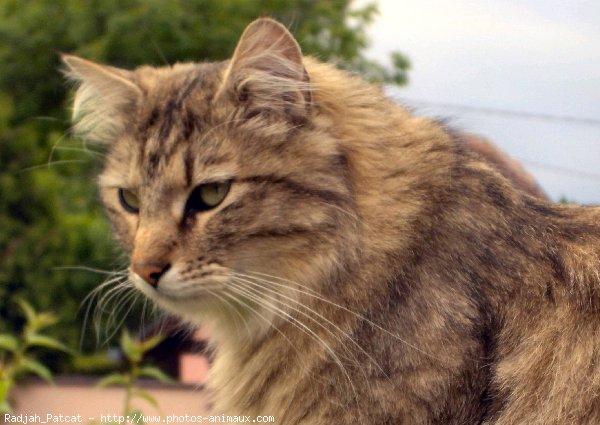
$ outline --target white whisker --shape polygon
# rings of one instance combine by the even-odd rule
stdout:
[[[119,310],[112,309],[110,320],[115,324],[113,331],[110,334],[106,336],[106,341],[110,341],[116,334],[121,328],[127,317],[135,305],[137,300],[141,294],[140,292],[134,290],[129,292],[124,298],[129,304],[129,306],[123,315],[121,320],[117,323],[114,318],[120,313],[120,310],[125,303],[125,302],[121,303]],[[108,331],[110,326],[107,324],[106,330]]]
[[[280,308],[264,301],[258,294],[253,292],[247,288],[237,285],[232,281],[230,287],[242,295],[244,295],[270,310],[289,323],[304,331],[308,336],[312,338],[322,346],[328,353],[345,376],[353,392],[356,403],[359,405],[358,396],[354,385],[344,365],[333,349],[317,334],[301,321],[291,315]]]
[[[252,335],[252,332],[247,322],[239,311],[233,303],[222,297],[215,291],[211,291],[210,289],[206,289],[207,292],[213,296],[217,298],[228,305],[238,316],[240,320],[245,326],[248,333],[248,337]],[[236,325],[237,327],[237,323],[236,321]],[[226,295],[228,294],[223,294]],[[242,303],[237,303],[240,304]]]
[[[99,344],[100,332],[100,318],[101,314],[99,312],[103,307],[101,301],[105,299],[108,293],[119,290],[128,285],[127,279],[127,275],[121,272],[111,272],[104,270],[75,266],[77,267],[64,267],[64,269],[74,269],[90,271],[99,273],[108,274],[107,279],[101,284],[88,293],[84,299],[80,304],[78,312],[86,305],[82,327],[82,332],[80,340],[80,347],[83,346],[83,340],[92,308],[95,307],[94,317],[93,321],[96,337],[96,343]],[[102,294],[102,291],[112,286],[106,293]],[[98,298],[100,296],[100,300],[94,305],[94,300]]]
[[[16,172],[19,173],[36,170],[38,169],[47,168],[49,169],[51,165],[61,165],[73,163],[85,163],[90,161],[88,160],[57,160],[59,161],[50,162],[46,164],[41,164],[36,166],[26,167]]]
[[[373,365],[379,369],[381,373],[389,380],[389,377],[374,358],[359,344],[346,332],[337,325],[318,312],[298,302],[298,300],[283,294],[258,282],[248,280],[251,279],[260,279],[250,276],[236,273],[235,278],[240,280],[245,283],[257,286],[262,289],[277,295],[294,303],[294,304],[304,308],[335,329],[342,336],[347,339],[367,357]],[[343,340],[337,337],[335,333],[328,329],[320,322],[313,317],[297,308],[290,305],[287,306],[291,308],[311,320],[337,338],[341,345],[351,353],[351,350],[349,350]],[[355,362],[358,360],[353,356]],[[241,278],[238,276],[244,276],[245,278]],[[357,363],[357,364],[360,368],[361,364]],[[261,279],[265,282],[271,282]]]
[[[294,351],[298,354],[298,358],[302,358],[299,352],[292,342],[281,330],[268,319],[249,304],[239,298],[235,297],[235,294],[231,294],[226,292],[222,293],[232,299],[235,303],[236,302],[240,304],[266,322],[269,326],[277,331],[289,344]]]
[[[118,271],[111,270],[107,270],[95,268],[84,266],[60,266],[52,268],[55,270],[77,270],[88,271],[101,274],[105,274],[115,276],[127,276],[129,271],[125,270],[116,270]]]
[[[438,357],[422,350],[395,334],[384,328],[362,315],[344,306],[329,300],[323,297],[319,293],[297,282],[276,276],[258,272],[246,271],[246,273],[252,273],[252,275],[264,276],[297,286],[304,289],[293,288],[287,285],[271,281],[270,283],[279,285],[308,296],[313,297],[332,306],[343,310],[366,322],[372,327],[377,329],[383,332],[409,347],[435,360],[442,361]]]

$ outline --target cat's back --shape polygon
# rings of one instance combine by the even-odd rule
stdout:
[[[442,235],[436,240],[444,245],[436,250],[440,268],[447,270],[444,275],[463,283],[479,307],[489,340],[488,360],[492,378],[489,392],[488,423],[497,425],[520,424],[600,424],[600,207],[554,204],[522,193],[476,158],[464,154],[454,175],[455,181],[448,189],[452,195],[440,224]]]
[[[495,425],[532,424],[600,423],[600,207],[561,205],[527,195],[502,176],[493,166],[474,153],[460,136],[438,123],[414,116],[402,108],[384,100],[373,88],[366,88],[358,81],[354,93],[344,95],[334,71],[328,71],[328,84],[340,91],[330,98],[330,117],[342,130],[344,146],[355,169],[354,180],[362,215],[375,229],[363,235],[367,243],[372,237],[374,246],[396,246],[399,252],[408,250],[412,255],[396,262],[399,272],[413,277],[424,290],[421,295],[432,298],[426,305],[450,303],[461,304],[473,308],[454,312],[454,318],[465,338],[484,338],[482,369],[490,370],[490,384],[482,402],[486,423]],[[411,217],[409,238],[404,234],[401,220],[396,221],[396,230],[386,225],[379,234],[374,211],[389,217]],[[417,341],[425,340],[428,336],[422,333]],[[446,344],[446,351],[451,352],[453,344]],[[369,170],[368,174],[360,174],[361,169]],[[346,121],[337,117],[352,117]]]

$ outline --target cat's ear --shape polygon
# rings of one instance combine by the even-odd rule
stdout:
[[[66,67],[65,73],[78,87],[74,98],[73,111],[74,133],[90,141],[102,144],[109,143],[124,130],[128,113],[139,101],[142,95],[140,88],[135,84],[132,72],[108,66],[98,64],[72,55],[61,54],[61,58]]]
[[[240,39],[234,53],[224,79],[224,88],[232,89],[236,92],[238,101],[249,103],[248,113],[252,115],[265,111],[276,112],[283,112],[293,118],[300,118],[306,114],[312,102],[310,79],[303,62],[303,58],[300,47],[290,32],[281,23],[269,18],[259,18],[247,26]]]

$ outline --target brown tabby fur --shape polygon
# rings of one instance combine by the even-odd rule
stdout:
[[[136,264],[171,264],[154,289],[132,272],[134,284],[158,304],[192,322],[211,325],[215,358],[209,382],[216,413],[275,416],[279,424],[600,424],[600,208],[552,205],[516,190],[494,168],[469,151],[450,129],[413,115],[384,97],[379,89],[330,65],[302,56],[292,36],[277,22],[261,18],[247,28],[231,61],[122,71],[65,55],[69,74],[80,84],[76,99],[76,128],[84,137],[110,146],[100,181],[102,197],[118,236]],[[231,191],[216,209],[184,216],[185,201],[199,183],[232,179]],[[118,204],[117,187],[137,191],[141,205],[139,214],[128,213]]]
[[[481,156],[495,166],[497,170],[517,188],[533,196],[546,200],[550,200],[531,174],[517,161],[501,150],[491,142],[479,136],[468,134],[463,134],[462,137],[466,146]]]

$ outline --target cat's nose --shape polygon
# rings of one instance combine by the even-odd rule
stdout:
[[[170,267],[170,263],[150,262],[134,262],[132,265],[132,270],[138,275],[146,282],[153,287],[156,288],[160,279],[162,275],[168,271]]]

